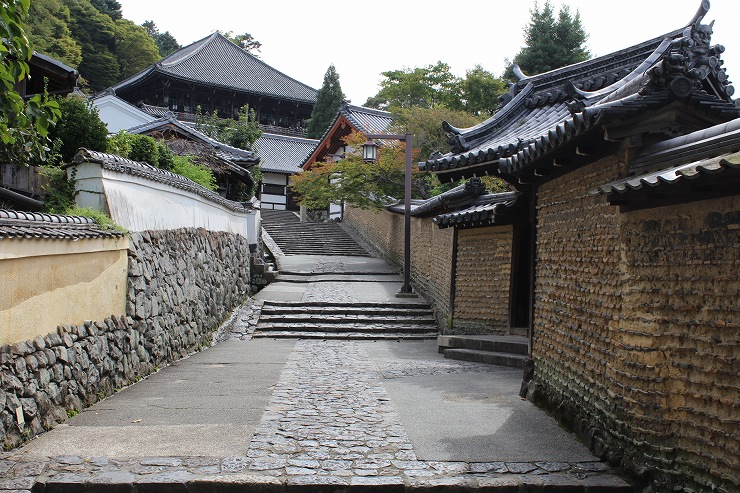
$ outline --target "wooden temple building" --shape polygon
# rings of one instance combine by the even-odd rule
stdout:
[[[255,110],[259,122],[267,132],[301,136],[305,135],[305,122],[309,119],[317,97],[316,90],[280,72],[233,43],[219,33],[215,33],[176,51],[148,68],[108,89],[107,91],[157,117],[163,116],[167,111],[172,111],[180,121],[194,121],[198,106],[204,114],[216,111],[221,118],[236,118],[240,109],[246,105]]]

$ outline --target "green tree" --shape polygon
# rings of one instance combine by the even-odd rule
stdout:
[[[153,39],[159,50],[160,57],[165,57],[181,47],[169,31],[162,33],[160,33],[156,25],[153,21],[145,21],[142,25],[146,30],[148,35]]]
[[[291,188],[298,198],[299,203],[313,210],[326,208],[330,203],[345,202],[366,209],[378,209],[396,201],[397,198],[404,197],[405,147],[403,144],[383,146],[379,151],[377,163],[364,163],[361,152],[365,137],[358,133],[354,133],[345,138],[346,144],[356,150],[339,161],[316,164],[309,170],[294,176]],[[419,172],[415,167],[413,178],[412,193],[419,197]]]
[[[82,147],[96,151],[105,151],[107,144],[107,128],[101,120],[95,107],[82,97],[72,96],[57,99],[61,112],[61,116],[54,128],[50,131],[49,136],[52,141],[59,141],[56,145],[62,163],[70,163],[78,149]]]
[[[117,20],[122,19],[121,5],[118,1],[114,0],[91,0],[92,5],[99,11],[104,14],[108,16],[113,20]]]
[[[77,68],[82,58],[82,50],[80,45],[74,38],[69,28],[71,20],[69,8],[59,0],[34,0],[30,5],[29,11],[27,35],[35,50],[59,60],[73,68]]]
[[[432,108],[439,105],[445,105],[451,100],[459,97],[457,90],[459,81],[451,72],[448,64],[439,61],[434,65],[383,72],[384,79],[380,84],[381,89],[375,96],[368,99],[364,106],[383,109],[388,109],[394,107],[407,108],[417,106]]]
[[[466,72],[466,77],[460,82],[459,91],[459,98],[455,99],[451,99],[449,103],[451,108],[468,112],[476,116],[487,117],[492,116],[499,104],[498,97],[508,91],[507,83],[502,79],[495,77],[492,73],[485,70],[480,65],[476,65],[473,69]]]
[[[465,128],[479,124],[481,119],[467,112],[439,106],[434,108],[418,107],[392,109],[393,119],[392,129],[400,133],[411,133],[413,137],[413,148],[418,151],[418,158],[425,161],[432,152],[439,151],[444,153],[449,152],[450,148],[447,136],[442,127],[442,122],[446,121],[456,127]]]
[[[146,29],[126,19],[120,19],[115,22],[115,52],[118,62],[120,70],[120,77],[124,78],[137,73],[155,63],[160,58],[159,49],[154,40],[147,35]]]
[[[251,34],[247,33],[234,35],[232,31],[225,32],[217,31],[232,42],[254,56],[259,58],[259,52],[262,45],[259,41],[255,40]]]
[[[317,139],[321,137],[335,117],[340,107],[344,102],[346,98],[341,88],[339,80],[339,76],[333,64],[331,64],[325,74],[322,86],[317,95],[317,102],[313,108],[306,135],[309,138]]]
[[[256,115],[254,110],[246,105],[239,110],[239,116],[238,120],[219,118],[218,114],[216,110],[211,114],[203,114],[199,105],[196,109],[196,129],[202,133],[222,143],[242,149],[248,150],[252,149],[255,141],[262,135],[262,131],[256,119]]]
[[[534,75],[589,59],[590,54],[585,45],[588,36],[582,25],[579,12],[572,13],[567,5],[562,6],[556,21],[552,4],[547,0],[541,10],[535,5],[531,13],[530,23],[524,29],[526,46],[514,57],[513,62],[519,66],[525,74]],[[505,73],[506,77],[511,78],[513,74],[510,65]]]
[[[120,80],[120,67],[115,54],[115,39],[116,31],[114,21],[108,16],[99,11],[87,0],[79,0],[68,3],[71,20],[69,27],[74,37],[82,48],[82,59],[78,68],[81,76],[93,91],[101,90],[114,84]]]
[[[26,35],[25,28],[31,0],[0,0],[0,41],[0,120],[0,160],[19,164],[40,163],[45,159],[49,150],[49,129],[53,127],[60,114],[58,102],[47,100],[45,96],[35,95],[26,102],[15,90],[15,85],[30,75],[28,63],[33,54],[32,46]]]

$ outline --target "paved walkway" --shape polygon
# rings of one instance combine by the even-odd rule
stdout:
[[[391,299],[402,281],[388,278],[389,266],[375,258],[331,258],[298,256],[278,259],[282,269],[318,275],[339,271],[383,276],[362,282],[277,282],[260,292],[254,302],[238,311],[224,342],[176,363],[88,409],[20,449],[2,455],[0,490],[62,491],[105,491],[114,486],[122,491],[263,491],[335,491],[376,487],[384,491],[423,490],[442,488],[506,490],[550,488],[572,491],[630,491],[625,483],[617,478],[582,445],[540,410],[517,396],[522,371],[444,359],[437,353],[435,341],[346,341],[250,339],[249,334],[259,312],[259,300],[317,300],[340,297],[362,301]]]

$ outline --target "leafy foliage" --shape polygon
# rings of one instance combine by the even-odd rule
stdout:
[[[448,98],[450,108],[467,112],[476,116],[487,117],[492,116],[499,105],[498,98],[508,90],[507,85],[503,79],[495,77],[492,73],[483,69],[480,65],[476,65],[473,69],[466,72],[466,77],[460,81],[458,86],[459,92],[458,97]]]
[[[124,131],[120,131],[119,133],[108,139],[106,151],[135,161],[144,162],[156,167],[167,170],[173,170],[175,156],[163,141],[157,140],[149,136],[138,134],[129,134]]]
[[[57,58],[80,72],[82,85],[87,84],[94,91],[106,88],[156,62],[160,57],[158,45],[147,34],[145,29],[122,17],[119,3],[114,0],[34,0],[29,19],[29,37],[38,43],[37,50]]]
[[[459,111],[464,111],[477,116],[486,117],[492,115],[498,106],[498,97],[508,90],[506,83],[478,65],[467,72],[465,78],[455,77],[450,71],[449,65],[440,61],[435,65],[429,65],[425,67],[390,71],[381,73],[385,78],[381,83],[381,89],[375,96],[368,99],[365,105],[370,107],[386,109],[392,111],[411,108],[435,108],[444,107]]]
[[[379,209],[403,197],[404,193],[405,161],[405,144],[386,145],[379,149],[377,163],[365,163],[362,158],[361,151],[365,138],[362,134],[354,133],[345,138],[346,144],[355,150],[339,161],[316,164],[309,170],[294,176],[291,188],[298,198],[298,202],[311,210],[327,208],[330,203],[346,202],[365,209]],[[423,199],[428,196],[425,173],[420,173],[416,166],[412,171],[412,196]]]
[[[153,39],[159,50],[159,54],[161,57],[165,57],[181,47],[172,34],[168,31],[161,33],[153,21],[149,20],[144,22],[142,25],[146,30],[148,35]]]
[[[97,109],[88,101],[76,96],[68,96],[70,97],[57,99],[61,112],[61,116],[54,128],[50,131],[49,136],[52,141],[58,141],[57,146],[60,161],[64,163],[70,163],[80,146],[95,151],[105,151],[107,144],[107,128],[100,118]]]
[[[262,45],[259,41],[255,40],[251,34],[247,33],[234,35],[232,31],[224,32],[218,31],[225,37],[235,44],[251,54],[253,56],[259,58],[259,52]]]
[[[585,48],[585,43],[588,37],[581,22],[579,11],[572,14],[567,4],[561,7],[556,21],[552,4],[547,0],[541,10],[536,5],[531,12],[530,24],[524,28],[526,46],[514,57],[513,63],[517,63],[525,74],[537,74],[589,59],[591,53]],[[509,79],[512,75],[511,66],[505,74]]]
[[[122,19],[121,5],[118,1],[114,0],[91,0],[92,5],[99,11],[104,14],[108,16],[113,20],[117,20]]]
[[[222,143],[241,149],[250,150],[253,146],[255,141],[262,135],[262,131],[257,121],[255,111],[245,104],[239,111],[239,117],[238,121],[229,118],[223,119],[219,117],[216,110],[211,114],[203,114],[200,105],[196,109],[196,129],[202,133]]]
[[[428,108],[424,107],[413,107],[409,108],[392,108],[393,122],[392,128],[400,133],[411,133],[413,137],[413,148],[418,151],[418,158],[425,161],[432,152],[437,151],[445,153],[450,150],[448,139],[442,127],[442,122],[446,121],[454,126],[461,128],[470,127],[480,123],[480,119],[466,112],[443,107]]]
[[[29,8],[28,37],[35,50],[59,60],[71,67],[77,67],[82,59],[82,49],[77,40],[73,37],[69,27],[71,20],[69,8],[60,0],[33,0]]]
[[[325,74],[322,86],[317,95],[317,102],[313,108],[306,135],[309,138],[317,139],[321,137],[335,117],[340,107],[346,98],[341,88],[339,80],[339,76],[333,64],[330,65]]]
[[[45,96],[35,95],[26,102],[14,89],[15,84],[26,78],[29,73],[28,62],[34,53],[25,32],[25,25],[31,0],[0,0],[0,38],[2,42],[0,46],[0,140],[3,144],[0,148],[0,159],[7,162],[12,162],[20,164],[39,163],[44,160],[49,150],[48,132],[60,115],[58,102],[48,100]]]
[[[102,211],[86,207],[73,206],[60,213],[67,215],[87,217],[94,219],[100,228],[104,230],[110,230],[127,233],[128,231],[114,221],[106,214]]]
[[[147,34],[145,29],[126,19],[120,19],[115,22],[115,53],[120,69],[120,73],[124,77],[137,73],[153,64],[160,59],[160,55],[159,48]]]
[[[217,185],[216,180],[211,170],[204,166],[193,162],[193,156],[173,156],[173,166],[172,171],[175,173],[185,177],[213,191],[217,191]]]
[[[434,65],[381,72],[385,78],[380,84],[381,89],[375,96],[368,99],[364,106],[383,109],[394,107],[407,108],[417,106],[430,108],[447,103],[454,91],[457,80],[451,72],[448,64],[439,61]]]

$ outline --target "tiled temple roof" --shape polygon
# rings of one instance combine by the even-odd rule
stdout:
[[[259,162],[259,158],[253,151],[241,149],[222,143],[202,133],[191,126],[177,120],[173,113],[169,112],[163,116],[153,121],[136,126],[127,130],[128,133],[141,134],[168,127],[172,127],[181,133],[193,139],[201,142],[213,148],[215,156],[235,164],[247,167],[257,164]]]
[[[633,176],[611,182],[590,191],[591,195],[606,195],[612,204],[629,206],[633,208],[655,206],[679,198],[683,201],[700,200],[709,196],[719,196],[737,193],[737,187],[740,177],[740,117],[727,123],[715,126],[648,146],[629,164]],[[671,190],[665,190],[668,185]]]
[[[517,192],[504,192],[506,193],[488,194],[480,196],[471,206],[461,210],[436,216],[433,221],[439,228],[454,227],[480,227],[498,224],[510,224],[518,221],[526,211],[515,206],[521,205],[519,199],[521,194]]]
[[[334,119],[321,137],[317,146],[306,158],[301,165],[304,169],[309,165],[318,161],[322,161],[328,152],[342,146],[340,139],[350,134],[352,130],[363,133],[386,133],[392,122],[392,116],[390,112],[345,103],[339,109]],[[351,128],[346,129],[348,123]]]
[[[392,116],[389,112],[365,107],[345,104],[340,108],[339,113],[350,121],[357,131],[364,133],[384,133],[392,122]]]
[[[121,238],[126,234],[116,230],[101,228],[94,219],[85,217],[14,211],[10,210],[0,210],[0,240],[5,238],[28,239],[39,238],[61,240],[72,240],[102,238]]]
[[[434,155],[420,165],[421,169],[435,172],[443,180],[487,174],[494,174],[512,177],[531,177],[556,164],[552,161],[563,148],[572,148],[587,135],[600,139],[597,130],[603,131],[603,125],[627,120],[677,101],[717,122],[737,117],[740,112],[731,99],[733,91],[719,60],[720,48],[706,46],[707,54],[695,49],[691,36],[694,23],[700,21],[704,14],[699,13],[688,27],[609,55],[520,80],[503,99],[503,107],[487,121],[468,129],[457,129],[445,123],[445,128],[450,135],[453,151],[445,155]]]
[[[161,73],[174,78],[206,85],[225,88],[241,92],[314,104],[317,97],[317,91],[271,67],[227,39],[219,33],[214,33],[174,52],[157,63],[112,87],[114,91],[140,83],[153,73]]]
[[[722,175],[723,180],[740,177],[740,152],[735,154],[722,156],[695,162],[634,176],[606,184],[591,191],[591,195],[610,194],[621,194],[646,188],[653,188],[679,184],[686,180],[699,180],[706,176]]]
[[[254,146],[260,160],[260,169],[264,172],[284,173],[285,174],[300,173],[302,170],[301,165],[310,154],[312,153],[319,141],[315,139],[300,138],[267,133],[263,133],[255,142]]]
[[[224,198],[212,191],[189,179],[177,174],[157,168],[146,163],[134,161],[120,156],[89,150],[81,148],[74,157],[74,163],[82,163],[86,162],[100,164],[105,169],[142,177],[202,196],[212,202],[220,204],[230,210],[238,212],[246,212],[252,208],[251,204],[246,202],[235,202]]]

